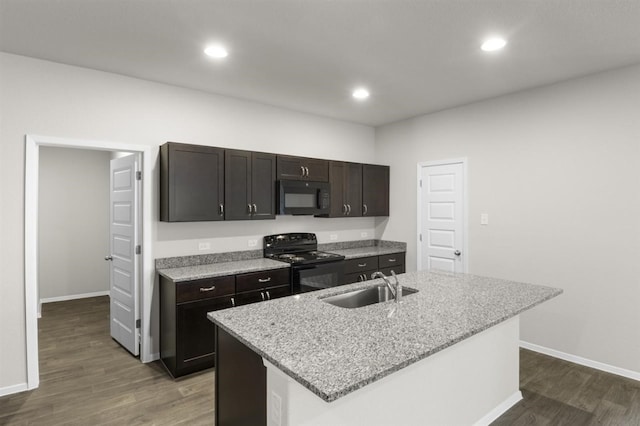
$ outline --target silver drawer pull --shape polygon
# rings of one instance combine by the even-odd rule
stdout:
[[[233,297],[231,297],[231,303],[232,307],[235,307],[236,306],[235,302],[235,298]]]
[[[396,259],[394,258],[389,258],[388,261],[391,262],[396,262]]]
[[[260,278],[257,280],[261,283],[271,282],[269,281],[271,281],[271,277],[269,277],[267,278],[262,279]]]
[[[207,292],[215,290],[215,285],[207,288],[200,288],[200,292]]]
[[[365,264],[358,264],[358,267],[366,267],[367,265],[367,263],[363,263]]]

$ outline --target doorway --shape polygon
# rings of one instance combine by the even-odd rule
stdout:
[[[417,226],[418,230],[417,253],[417,270],[424,270],[435,269],[450,272],[468,272],[467,207],[467,159],[457,159],[418,163],[418,199]]]
[[[38,231],[39,165],[40,147],[49,147],[72,148],[132,153],[141,156],[142,199],[141,230],[142,228],[140,293],[139,302],[141,311],[140,338],[140,361],[149,362],[157,358],[157,354],[152,353],[150,330],[150,325],[153,276],[154,272],[152,252],[151,225],[151,204],[152,182],[151,167],[153,163],[151,147],[147,146],[113,142],[69,139],[34,135],[26,135],[25,187],[25,293],[27,368],[27,389],[37,388],[39,384],[38,349],[38,326],[37,322],[38,308]]]

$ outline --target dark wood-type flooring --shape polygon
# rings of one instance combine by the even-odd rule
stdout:
[[[159,362],[142,364],[112,340],[109,333],[109,307],[108,296],[80,300],[45,304],[39,324],[40,370],[40,388],[0,398],[0,425],[213,425],[214,371],[210,370],[177,380],[171,379]],[[606,425],[640,426],[640,382],[634,381],[522,349],[520,383],[525,398],[492,424],[497,425]]]
[[[78,300],[43,304],[42,317],[39,321],[39,345],[40,385],[37,389],[0,398],[0,425],[180,425],[212,425],[214,421],[214,373],[213,369],[173,381],[159,361],[143,364],[111,339],[109,328],[109,298],[104,296]]]

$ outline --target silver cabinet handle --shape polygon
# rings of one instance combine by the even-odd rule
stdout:
[[[305,168],[304,166],[300,166],[301,170],[301,176],[304,177],[305,175]]]
[[[105,261],[112,261],[113,259],[113,258],[110,254],[109,256],[105,256]]]
[[[389,257],[388,262],[396,262],[396,259],[394,258],[390,258]]]
[[[263,283],[269,282],[271,281],[271,277],[267,277],[269,278],[263,278],[265,279],[260,278],[259,277],[258,282]]]
[[[261,297],[263,301],[265,300],[265,296],[264,292],[261,292]]]
[[[202,288],[201,286],[200,291],[201,292],[207,292],[215,290],[215,285],[207,288]]]
[[[351,208],[350,204],[347,204],[348,209],[348,213],[346,214],[350,215],[351,213]]]
[[[235,302],[235,298],[233,297],[231,297],[231,301],[232,307],[235,307],[236,306]]]
[[[265,292],[268,300],[271,300],[271,297],[269,291],[267,291]]]
[[[363,215],[366,215],[368,212],[368,208],[366,204],[363,204]]]
[[[309,177],[309,171],[308,167],[305,166],[305,168],[306,176]]]
[[[253,208],[253,213],[256,214],[257,212],[257,206],[254,202],[254,204],[252,204]]]
[[[219,212],[220,216],[224,215],[224,205],[221,203],[219,206]]]
[[[454,255],[459,256],[461,255],[461,252],[459,250],[455,250],[454,253]]]
[[[365,281],[366,281],[366,275],[364,274],[360,274],[359,277],[358,276],[360,282]]]
[[[343,214],[346,215],[347,213],[347,205],[345,204],[343,204]]]
[[[358,267],[366,267],[367,265],[367,263],[363,263],[365,264],[358,264]]]
[[[248,214],[251,214],[252,212],[252,206],[251,204],[247,204],[248,210]]]

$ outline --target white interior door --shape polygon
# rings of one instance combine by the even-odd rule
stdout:
[[[465,214],[464,197],[464,163],[458,163],[421,166],[421,175],[420,202],[421,207],[420,252],[420,269],[437,269],[452,272],[465,272],[464,231],[464,218]]]
[[[138,229],[139,207],[139,182],[137,178],[137,167],[138,163],[136,154],[111,160],[110,171],[110,247],[111,253],[107,258],[110,262],[110,329],[112,338],[134,355],[139,355],[139,333],[138,329],[139,319],[138,299],[139,277],[139,236]]]

